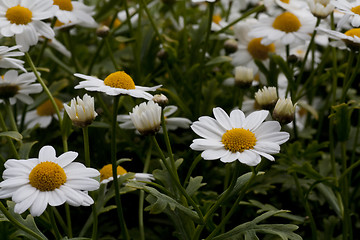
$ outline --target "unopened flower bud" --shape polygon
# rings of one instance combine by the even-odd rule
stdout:
[[[162,107],[164,107],[168,105],[168,98],[163,94],[155,94],[152,100],[156,103],[160,105]]]
[[[236,40],[234,39],[229,39],[224,42],[224,48],[226,52],[226,54],[230,54],[236,52],[238,48],[238,44]]]
[[[152,135],[156,133],[160,130],[161,118],[161,112],[162,110],[160,106],[156,103],[154,103],[151,99],[148,103],[144,102],[139,105],[135,106],[130,114],[130,117],[136,129],[143,135]]]
[[[290,97],[285,99],[279,98],[276,104],[272,115],[273,119],[277,121],[282,124],[287,124],[293,121],[294,120],[295,112],[295,107],[292,102]]]
[[[163,49],[160,49],[157,53],[157,57],[161,60],[166,60],[168,58],[168,54],[165,49],[161,48]]]
[[[325,18],[332,13],[335,7],[330,2],[330,0],[308,0],[308,4],[311,12],[315,17],[321,18]]]
[[[258,104],[262,109],[265,109],[269,110],[273,109],[278,99],[277,92],[275,87],[264,87],[263,89],[259,89],[255,94],[255,99]]]
[[[246,88],[250,87],[254,79],[253,69],[241,66],[237,66],[235,69],[235,85],[236,85],[242,88]]]
[[[110,30],[108,26],[104,25],[101,26],[96,29],[96,35],[102,38],[106,38],[104,37],[108,36]]]
[[[71,100],[71,105],[64,104],[64,107],[67,113],[72,121],[73,125],[82,128],[87,126],[91,124],[97,115],[97,114],[94,109],[94,98],[86,94],[85,94],[82,100],[78,95],[78,97]]]
[[[294,54],[292,54],[288,56],[287,61],[290,63],[296,63],[298,61],[298,57]]]

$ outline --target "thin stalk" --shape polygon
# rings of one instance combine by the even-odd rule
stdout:
[[[141,240],[145,240],[144,223],[143,215],[144,203],[144,190],[140,190],[139,201],[139,208],[138,212],[139,216],[139,226],[140,238]],[[149,147],[145,160],[143,171],[143,173],[147,173],[149,168],[150,164],[152,149],[152,142],[151,140]]]
[[[86,167],[90,167],[91,165],[90,156],[89,141],[88,128],[87,126],[83,128],[82,127],[83,132],[84,148],[85,159],[85,163]],[[94,204],[92,206],[93,226],[92,231],[92,239],[97,239],[98,220],[97,215],[97,209],[96,202],[94,202]],[[91,195],[94,199],[94,195],[92,192]]]
[[[117,120],[116,122],[119,100],[119,96],[115,96],[114,99],[113,108],[113,112],[111,130],[111,157],[113,176],[113,181],[115,193],[115,199],[117,207],[117,212],[122,235],[123,239],[129,240],[130,238],[124,217],[123,215],[123,211],[122,207],[118,181],[117,174],[117,168],[116,159],[117,161],[116,155],[117,151],[116,140],[116,130]]]
[[[349,88],[350,88],[358,73],[358,70],[360,66],[360,54],[358,54],[357,59],[356,65],[355,67],[352,71],[351,77],[346,81],[344,79],[344,85],[342,91],[342,96],[341,98],[342,102],[345,101],[346,95],[347,92]]]
[[[4,206],[2,202],[0,200],[0,210],[5,216],[12,224],[26,233],[37,239],[42,240],[43,240],[42,236],[41,236],[34,232],[30,229],[24,225],[22,224],[15,218],[9,213],[8,209]]]
[[[68,47],[71,53],[71,59],[74,66],[76,72],[82,72],[78,62],[76,58],[76,51],[74,47],[72,42],[72,38],[68,29],[65,33],[65,38],[67,42]]]
[[[116,69],[116,71],[120,70],[120,68],[116,61],[115,56],[114,58],[113,52],[110,45],[108,38],[107,36],[105,39],[105,44],[108,51],[109,56],[113,64],[115,69]]]
[[[168,133],[166,126],[166,122],[163,109],[162,108],[161,115],[161,125],[162,127],[165,144],[169,155],[171,167],[172,167],[172,170],[176,178],[179,180],[179,175],[178,177],[177,169],[175,165],[175,161],[172,150]]]
[[[52,207],[50,206],[48,209],[48,211],[50,219],[51,225],[53,229],[54,233],[56,239],[58,240],[62,239],[61,235],[57,226],[57,225]]]
[[[172,170],[167,161],[165,156],[160,147],[154,135],[150,137],[154,143],[155,146],[160,155],[162,160],[170,175],[170,176],[178,189],[195,210],[197,213],[201,222],[203,222],[203,215],[201,211],[197,205],[192,198],[188,195],[186,191],[180,183],[179,179],[175,176]]]
[[[8,99],[6,99],[5,102],[5,109],[9,118],[10,123],[11,127],[11,130],[16,131],[18,131],[17,125],[15,120],[12,108]]]
[[[343,213],[343,240],[350,239],[352,239],[352,226],[350,213],[349,208],[349,181],[347,176],[346,176],[342,178],[341,185],[341,194],[343,201],[344,212]],[[342,166],[342,171],[346,171],[347,167],[347,162],[348,158],[346,154],[346,141],[342,141],[340,144],[341,146]]]
[[[67,225],[68,233],[68,237],[71,238],[73,237],[72,229],[72,225],[71,216],[69,204],[66,203],[65,206],[66,221]]]
[[[347,63],[347,68],[345,74],[345,76],[343,80],[343,86],[342,91],[341,102],[343,102],[345,100],[347,89],[348,84],[350,79],[349,77],[351,72],[356,73],[357,71],[356,67],[354,70],[352,67],[355,56],[356,53],[354,51],[350,51]],[[358,62],[357,65],[358,67]]]
[[[163,38],[159,31],[157,27],[158,26],[153,19],[151,14],[148,9],[146,4],[145,4],[144,0],[142,0],[140,1],[143,8],[149,19],[151,26],[152,26],[159,41],[162,43],[164,42],[163,39]]]
[[[198,225],[195,230],[192,240],[196,240],[200,238],[200,235],[203,229],[208,222],[213,216],[213,215],[216,211],[227,199],[231,193],[235,186],[240,170],[240,168],[238,167],[236,167],[234,172],[232,178],[230,185],[227,189],[221,196],[207,212],[204,217],[204,221],[205,225]]]
[[[186,177],[184,181],[184,185],[189,182],[190,177],[192,173],[196,166],[201,160],[202,159],[201,154],[199,154],[192,163],[189,169]]]
[[[312,239],[315,240],[317,239],[317,229],[315,221],[313,217],[312,212],[308,203],[308,200],[304,198],[304,194],[300,184],[299,181],[298,177],[296,173],[294,173],[293,176],[296,186],[298,191],[299,197],[301,201],[304,206],[306,213],[310,220],[310,223],[312,235]]]
[[[13,141],[10,137],[6,137],[6,138],[9,143],[11,152],[13,153],[13,155],[16,159],[20,159],[19,153],[18,152],[15,146]],[[1,127],[3,131],[8,131],[8,130],[3,117],[0,111],[0,127]]]
[[[235,212],[239,205],[239,203],[244,196],[249,186],[257,175],[254,168],[252,168],[252,174],[250,178],[246,184],[241,190],[238,197],[237,198],[233,204],[231,208],[227,214],[222,220],[220,223],[212,232],[206,239],[207,240],[211,239],[216,235],[218,231],[222,229],[231,217]],[[239,167],[238,165],[237,167]]]

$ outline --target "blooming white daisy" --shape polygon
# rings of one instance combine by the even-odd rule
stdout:
[[[267,45],[262,44],[262,38],[254,37],[250,36],[249,33],[258,23],[258,19],[250,18],[240,22],[234,26],[234,32],[235,36],[238,40],[238,47],[235,53],[230,55],[232,58],[232,64],[235,66],[243,66],[254,69],[253,70],[254,75],[258,74],[259,70],[256,64],[255,65],[255,60],[259,60],[263,62],[266,67],[269,62],[269,58],[270,54],[277,52],[281,48],[281,44],[275,43],[271,43]]]
[[[213,109],[215,119],[207,116],[200,117],[198,121],[194,122],[191,127],[195,133],[203,138],[194,139],[190,147],[194,150],[203,151],[201,155],[205,160],[213,160],[218,159],[226,163],[238,160],[242,163],[250,166],[254,166],[260,163],[262,156],[272,161],[276,160],[269,154],[274,154],[279,153],[280,149],[279,145],[285,142],[289,139],[289,133],[285,132],[280,132],[281,126],[277,121],[269,121],[263,122],[269,113],[267,110],[255,111],[246,117],[242,111],[237,109],[232,111],[229,117],[223,109],[219,107]]]
[[[47,19],[53,17],[55,12],[59,7],[54,6],[52,0],[34,0],[30,1],[24,0],[13,0],[15,1],[0,0],[0,36],[11,37],[15,36],[16,44],[21,46],[20,50],[27,52],[30,46],[37,44],[39,35],[45,36],[47,38],[52,39],[54,36],[54,32],[50,26],[42,21],[41,20]]]
[[[74,25],[80,25],[86,27],[97,27],[98,24],[96,22],[93,18],[92,16],[94,13],[94,7],[85,5],[84,3],[80,1],[62,0],[54,0],[54,5],[56,5],[59,7],[55,14],[55,15],[59,21],[65,25],[71,24]]]
[[[278,40],[285,45],[296,44],[301,44],[306,40],[310,40],[310,35],[314,30],[316,22],[316,18],[307,10],[301,11],[286,11],[274,17],[262,16],[264,17],[259,18],[259,23],[253,27],[250,31],[249,35],[256,38],[264,38],[261,40],[261,44],[268,45]]]
[[[89,126],[87,125],[91,124],[97,115],[97,114],[94,109],[94,98],[86,94],[85,94],[82,100],[78,95],[78,97],[71,100],[71,105],[69,106],[68,104],[64,104],[64,107],[72,122],[75,126],[82,127]]]
[[[190,124],[192,123],[189,119],[180,117],[169,117],[173,114],[178,110],[178,107],[173,105],[168,105],[170,106],[167,106],[163,109],[164,113],[165,121],[167,129],[168,130],[175,130],[178,128],[189,128]],[[131,119],[130,115],[118,115],[117,117],[117,121],[121,122],[120,127],[126,129],[135,129],[135,127]],[[160,128],[160,133],[162,133],[162,128]]]
[[[25,68],[23,67],[24,61],[17,59],[11,58],[14,57],[23,56],[24,54],[23,52],[17,51],[12,51],[18,49],[22,46],[16,46],[18,45],[11,47],[4,46],[0,46],[0,68],[16,68],[20,69],[25,72],[27,72]]]
[[[112,165],[110,164],[108,164],[104,166],[99,170],[100,174],[100,182],[101,184],[105,184],[111,181],[113,181],[114,177],[113,179]],[[131,180],[138,181],[145,181],[149,182],[154,180],[154,178],[152,174],[144,173],[135,173],[135,175],[133,179]],[[123,167],[119,166],[117,166],[117,177],[119,177],[127,173],[128,173]]]
[[[349,22],[354,27],[359,27],[360,25],[360,0],[352,1],[335,0],[331,3],[335,6],[336,10],[344,14],[337,24],[337,29],[341,29],[344,25],[345,24]]]
[[[28,95],[38,93],[42,91],[42,86],[38,83],[34,83],[36,80],[35,74],[31,72],[32,73],[23,73],[19,75],[16,70],[8,70],[0,79],[0,103],[2,103],[4,99],[9,99],[10,104],[12,105],[16,103],[17,99],[27,104],[33,103],[33,99]]]
[[[356,50],[357,52],[360,48],[360,28],[354,28],[349,30],[344,33],[341,33],[341,32],[328,29],[322,27],[318,27],[317,30],[324,33],[328,34],[329,37],[333,39],[338,40],[336,41],[330,42],[330,45],[337,47],[341,49]]]
[[[280,14],[283,12],[283,9],[290,10],[300,10],[306,7],[306,2],[305,2],[302,0],[264,0],[264,5],[266,8],[266,12],[270,15],[272,16]]]
[[[75,86],[75,89],[79,89],[84,88],[89,91],[94,91],[103,92],[110,96],[114,96],[122,94],[126,94],[136,98],[143,98],[147,100],[150,100],[154,97],[146,91],[154,91],[162,85],[159,85],[154,87],[150,87],[136,86],[132,78],[127,74],[123,71],[118,71],[109,75],[103,80],[98,79],[98,78],[81,74],[73,74],[77,77],[88,80],[89,81],[80,81],[79,85]]]
[[[96,169],[86,168],[82,163],[73,162],[79,153],[70,151],[64,153],[57,157],[55,150],[52,146],[45,146],[40,149],[38,158],[32,158],[25,160],[10,159],[5,162],[5,169],[3,173],[3,180],[0,184],[0,198],[11,198],[15,203],[14,212],[21,214],[29,209],[32,216],[40,216],[45,210],[48,204],[52,206],[59,206],[66,202],[70,205],[75,206],[88,206],[93,204],[93,199],[88,195],[87,191],[92,191],[98,189],[100,185],[98,181],[92,178],[98,177],[100,173]]]
[[[53,118],[58,119],[58,117],[54,108],[50,100],[46,100],[45,102],[40,105],[34,110],[30,111],[26,113],[24,122],[27,126],[28,128],[32,128],[37,125],[41,128],[45,128],[49,126]],[[60,99],[54,98],[55,101],[59,109],[61,115],[63,112],[63,103]],[[21,118],[17,119],[20,120]]]

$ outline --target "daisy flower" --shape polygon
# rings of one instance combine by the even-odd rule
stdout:
[[[169,105],[171,106],[167,106],[163,109],[164,113],[165,121],[167,129],[168,130],[175,130],[178,128],[189,128],[191,122],[189,119],[180,117],[169,117],[173,114],[178,110],[178,107],[173,105]],[[118,115],[117,117],[117,121],[121,122],[119,126],[122,128],[127,129],[135,129],[135,127],[131,119],[130,115]],[[162,133],[162,129],[160,127],[160,133]]]
[[[353,2],[346,1],[340,0],[342,1],[337,0],[333,0],[332,3],[338,11],[344,14],[337,24],[337,29],[339,29],[345,24],[349,22],[354,27],[359,27],[360,25],[360,0],[352,1]]]
[[[34,83],[36,80],[35,74],[31,72],[32,73],[23,73],[19,75],[16,70],[8,70],[0,79],[0,103],[2,103],[4,99],[8,99],[11,105],[15,104],[17,100],[19,100],[27,104],[33,103],[33,99],[28,95],[38,93],[42,91],[42,86],[38,83]]]
[[[5,162],[5,170],[3,173],[3,180],[0,184],[0,199],[11,198],[15,203],[14,212],[20,214],[29,209],[32,216],[39,216],[44,212],[48,205],[53,206],[59,206],[66,202],[70,205],[75,206],[89,206],[95,201],[88,195],[87,191],[92,191],[98,189],[100,185],[98,181],[92,178],[98,177],[99,173],[96,169],[86,168],[82,163],[73,162],[79,153],[70,151],[64,153],[57,157],[55,150],[52,146],[45,146],[40,149],[38,158],[32,158],[25,160],[10,159]]]
[[[258,38],[262,38],[261,44],[268,45],[278,40],[285,45],[296,44],[301,44],[306,40],[310,40],[310,34],[314,31],[316,20],[316,18],[309,12],[305,10],[303,11],[286,11],[280,14],[275,17],[271,17],[265,16],[260,18],[258,24],[253,27],[249,34],[253,37]]]
[[[58,119],[56,112],[50,100],[46,100],[45,102],[40,105],[34,110],[30,111],[26,113],[24,122],[27,126],[28,128],[32,128],[37,125],[41,128],[45,128],[49,126],[53,118]],[[60,99],[54,98],[55,101],[60,111],[63,110],[63,103]]]
[[[94,7],[90,6],[87,6],[83,3],[79,1],[61,0],[54,0],[54,5],[56,5],[59,7],[55,14],[55,17],[56,15],[58,21],[59,21],[65,25],[71,24],[72,25],[80,25],[86,27],[97,27],[98,24],[96,22],[93,18],[92,16],[94,13]]]
[[[24,54],[23,52],[17,51],[12,51],[18,49],[22,46],[16,46],[10,47],[4,46],[0,46],[0,68],[16,68],[20,69],[25,72],[27,72],[25,68],[23,67],[24,61],[17,59],[11,58],[14,57],[23,56]]]
[[[114,177],[113,179],[112,165],[110,164],[106,164],[108,165],[103,166],[103,168],[99,170],[100,174],[100,182],[101,184],[105,184],[111,181],[113,181]],[[144,173],[135,173],[135,175],[133,179],[131,180],[138,181],[145,181],[149,182],[155,180],[152,174]],[[117,177],[119,177],[127,173],[128,173],[123,167],[119,166],[117,166]]]
[[[278,121],[269,121],[263,122],[269,113],[267,110],[255,111],[246,117],[242,111],[237,109],[232,111],[229,117],[223,109],[218,107],[213,109],[215,119],[207,116],[200,117],[198,121],[194,122],[191,127],[194,132],[203,138],[194,139],[190,147],[194,150],[199,151],[203,151],[201,155],[205,160],[212,160],[219,159],[225,163],[231,162],[238,160],[242,163],[251,166],[255,166],[260,163],[262,156],[272,161],[276,160],[269,154],[274,154],[279,153],[280,149],[279,145],[285,142],[289,139],[289,133],[285,132],[280,132],[281,127]]]
[[[325,33],[331,38],[337,40],[337,41],[330,42],[330,45],[337,47],[341,49],[345,49],[358,51],[360,47],[360,28],[354,28],[349,30],[344,33],[320,27],[316,29],[321,32]]]
[[[325,18],[332,13],[334,9],[334,5],[330,3],[330,0],[308,0],[308,3],[310,10],[314,16],[321,18]]]
[[[10,1],[4,0],[0,0],[0,35],[7,37],[11,37],[15,36],[16,44],[21,46],[20,50],[26,52],[30,46],[37,44],[38,40],[38,34],[50,39],[54,38],[54,32],[51,27],[42,21],[41,20],[47,19],[53,17],[55,12],[59,7],[54,6],[52,0],[34,0],[30,1],[24,0],[16,0]]]
[[[127,74],[123,71],[118,71],[109,75],[103,80],[98,79],[98,78],[81,74],[73,74],[77,77],[87,80],[88,81],[80,81],[79,85],[75,86],[75,89],[79,89],[84,88],[89,91],[96,91],[105,93],[111,96],[116,96],[122,94],[126,94],[136,98],[142,98],[148,100],[150,100],[154,97],[146,91],[154,91],[162,85],[159,85],[154,87],[150,87],[136,86],[132,78]]]

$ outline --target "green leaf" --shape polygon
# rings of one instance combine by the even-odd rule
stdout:
[[[218,236],[212,239],[217,240],[232,240],[241,239],[243,235],[248,239],[254,240],[257,239],[256,233],[275,235],[279,237],[284,240],[290,239],[291,240],[302,240],[301,236],[293,232],[298,229],[298,226],[291,224],[262,224],[258,225],[258,223],[272,216],[288,212],[285,210],[271,210],[257,217],[253,220],[240,225],[227,232],[223,234],[218,235]]]
[[[19,150],[19,153],[20,159],[28,159],[29,157],[30,152],[34,144],[35,145],[39,141],[32,141],[34,142],[21,143]]]
[[[43,235],[41,231],[37,228],[37,226],[32,215],[28,214],[26,218],[27,219],[23,219],[21,215],[14,212],[15,203],[11,201],[7,201],[9,212],[19,223],[25,226],[41,237],[45,240],[47,239],[45,235]],[[21,236],[26,238],[27,239],[31,239],[38,240],[33,236],[29,235],[29,233],[24,232],[24,231],[20,229],[16,231],[13,236],[19,237]]]
[[[279,209],[278,209],[273,206],[269,204],[262,204],[261,202],[254,200],[249,200],[249,202],[240,202],[241,205],[247,205],[254,206],[260,208],[260,209],[256,212],[261,213],[268,211],[279,211]],[[295,215],[285,212],[286,213],[281,213],[277,214],[278,217],[282,217],[293,221],[304,223],[305,219],[305,217],[303,217]]]
[[[272,58],[275,62],[280,68],[286,77],[288,79],[289,83],[293,82],[293,75],[291,70],[288,65],[282,57],[278,55],[272,55]]]
[[[201,183],[203,178],[202,176],[198,176],[194,178],[190,177],[189,183],[186,189],[186,191],[190,197],[191,196],[194,195],[199,188],[207,184],[205,183]]]
[[[151,195],[146,196],[146,200],[151,204],[149,206],[144,209],[154,214],[158,214],[166,210],[172,211],[173,213],[176,209],[192,219],[194,221],[200,224],[200,220],[197,213],[189,208],[184,206],[172,198],[166,195],[161,193],[157,190],[154,188],[145,185],[143,189]]]
[[[228,56],[219,56],[217,57],[216,57],[207,62],[205,65],[206,66],[218,65],[222,63],[231,62],[232,60],[232,58]]]
[[[9,137],[17,141],[21,141],[23,138],[23,137],[19,132],[15,131],[7,131],[5,132],[1,132],[0,134],[0,138],[1,136],[8,137]]]

